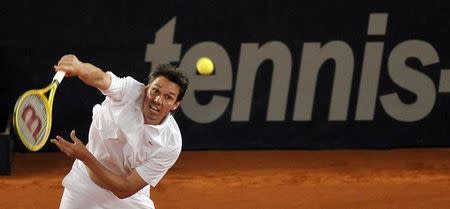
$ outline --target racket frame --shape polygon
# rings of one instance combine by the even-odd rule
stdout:
[[[35,89],[29,90],[22,94],[18,99],[15,105],[13,115],[13,127],[15,132],[21,141],[28,150],[33,151],[38,151],[44,146],[47,141],[50,134],[52,122],[52,115],[53,103],[56,90],[58,86],[61,82],[64,77],[65,73],[62,71],[58,71],[53,78],[53,81],[47,87],[40,89]],[[44,136],[37,144],[31,143],[26,139],[25,135],[19,127],[18,127],[20,115],[19,114],[19,110],[26,98],[31,95],[35,95],[39,97],[43,102],[44,107],[46,111],[46,116],[47,118]],[[48,97],[45,95],[49,90],[50,92]]]

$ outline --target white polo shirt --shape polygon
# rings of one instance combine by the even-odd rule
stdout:
[[[129,175],[134,168],[142,178],[151,186],[155,186],[177,159],[181,151],[182,142],[180,130],[173,116],[169,114],[160,125],[145,125],[142,110],[145,85],[130,77],[119,78],[110,72],[106,72],[111,76],[112,81],[110,87],[101,93],[107,96],[101,105],[97,104],[93,109],[93,119],[89,132],[89,141],[86,147],[108,170],[120,175]],[[155,208],[149,196],[150,186],[145,187],[134,195],[124,199],[119,199],[111,192],[100,187],[91,181],[84,165],[80,160],[75,160],[71,172],[63,179],[63,185],[65,189],[60,208]]]

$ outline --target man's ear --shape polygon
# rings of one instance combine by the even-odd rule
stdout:
[[[172,112],[176,110],[179,106],[180,105],[180,101],[177,101],[173,106],[171,109]]]
[[[148,90],[150,87],[149,83],[148,85],[145,86],[144,91],[144,96],[147,97]]]

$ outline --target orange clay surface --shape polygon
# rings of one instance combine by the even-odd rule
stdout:
[[[314,209],[444,209],[450,208],[450,148],[429,148],[423,149],[310,151],[300,150],[266,151],[184,151],[175,165],[151,193],[157,209],[291,209],[295,208]],[[63,189],[60,183],[63,177],[69,170],[73,160],[60,153],[16,153],[11,176],[0,176],[0,209],[20,208],[27,209],[45,209],[58,208]]]

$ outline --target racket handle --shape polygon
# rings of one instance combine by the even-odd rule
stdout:
[[[54,81],[55,81],[59,84],[61,83],[65,75],[65,72],[63,71],[56,71],[58,72],[54,75],[53,80]]]

